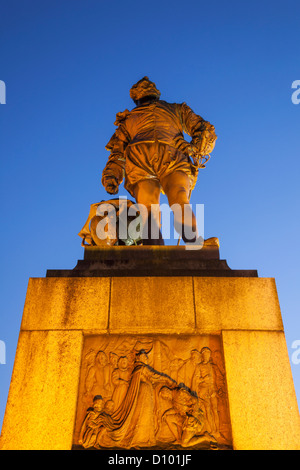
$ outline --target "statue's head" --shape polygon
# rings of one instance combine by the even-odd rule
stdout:
[[[103,397],[100,395],[96,395],[93,399],[93,407],[95,411],[101,412],[103,410],[104,404]]]
[[[204,362],[208,362],[210,360],[211,356],[211,352],[210,348],[206,347],[203,347],[201,350],[201,355],[203,359]]]
[[[146,363],[144,364],[148,364],[148,356],[145,350],[143,349],[139,351],[136,354],[136,361]]]
[[[150,79],[146,76],[145,76],[135,84],[134,84],[130,90],[130,96],[136,104],[141,100],[147,97],[154,97],[158,99],[159,98],[161,94],[159,90],[156,87],[155,83],[149,80]]]

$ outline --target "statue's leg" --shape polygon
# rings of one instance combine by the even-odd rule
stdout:
[[[163,189],[168,199],[169,204],[174,214],[174,227],[178,234],[181,235],[184,242],[194,242],[198,236],[196,218],[192,210],[189,200],[191,183],[188,175],[182,171],[174,171],[174,172],[164,177],[161,183]]]
[[[143,245],[164,245],[163,239],[160,230],[160,216],[159,205],[161,188],[159,182],[154,179],[144,179],[135,184],[134,189],[134,196],[138,204],[142,204],[146,210],[141,212],[144,230],[143,233]]]

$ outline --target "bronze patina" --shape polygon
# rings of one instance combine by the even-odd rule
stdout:
[[[174,212],[174,221],[175,229],[181,234],[185,242],[196,241],[185,237],[187,223],[191,225],[189,233],[197,233],[197,226],[195,217],[189,203],[191,191],[195,187],[199,168],[203,168],[208,160],[215,145],[216,137],[214,126],[197,114],[186,104],[169,103],[160,99],[161,94],[154,83],[147,77],[143,77],[130,89],[130,95],[136,106],[130,111],[126,110],[117,114],[115,124],[117,128],[105,148],[111,152],[102,175],[102,182],[107,192],[113,195],[117,194],[119,186],[124,179],[124,186],[137,203],[147,207],[148,231],[151,223],[160,224],[160,213],[151,214],[151,206],[159,204],[161,191],[166,194],[170,207],[181,207],[181,211]],[[143,244],[163,244],[162,239],[154,241],[148,234],[144,237]],[[192,137],[190,142],[185,140],[184,133]]]

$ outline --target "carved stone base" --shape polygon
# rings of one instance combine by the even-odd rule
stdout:
[[[11,385],[3,424],[0,449],[28,450],[35,449],[135,449],[213,449],[218,448],[243,450],[300,449],[300,421],[274,278],[262,278],[240,271],[235,276],[229,268],[222,269],[216,252],[204,259],[209,254],[174,249],[129,251],[125,248],[100,252],[85,251],[84,269],[79,265],[75,270],[51,272],[44,278],[31,278],[29,282]],[[216,263],[218,275],[213,275],[208,263]]]

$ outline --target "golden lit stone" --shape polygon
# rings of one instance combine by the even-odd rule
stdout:
[[[75,329],[79,329],[83,330],[94,329],[102,330],[107,328],[110,291],[110,278],[75,278],[31,278],[29,281],[21,328],[24,330],[37,330],[60,329],[70,330]]]
[[[273,278],[217,277],[194,277],[195,297],[196,321],[198,331],[219,332],[224,329],[237,330],[274,330],[282,331],[283,327],[275,282]]]
[[[84,369],[92,381],[96,352],[103,347],[107,356],[116,351],[117,356],[131,344],[153,342],[150,364],[155,372],[143,372],[146,381],[156,387],[157,373],[174,377],[174,368],[189,360],[190,349],[196,348],[201,354],[201,348],[208,346],[215,361],[222,356],[223,374],[226,385],[233,449],[298,449],[300,440],[299,416],[274,279],[225,277],[159,276],[123,277],[47,278],[30,280],[1,438],[1,449],[71,449],[75,431],[78,446],[80,429],[84,434],[90,430],[82,422],[90,403],[77,400],[82,391],[79,380],[84,384],[86,379]],[[191,422],[179,422],[181,446],[214,445],[212,441],[207,442],[205,432],[192,414]],[[194,384],[200,394],[205,392],[200,385],[203,374],[201,362],[205,361],[204,355],[199,363],[198,379]],[[102,412],[110,403],[102,403],[88,419],[102,419]],[[167,421],[174,434],[173,417],[170,411]],[[179,400],[192,406],[191,398],[187,395]],[[107,435],[101,442],[109,445],[111,434]],[[93,440],[82,438],[85,445],[93,444]],[[141,410],[137,407],[132,409],[138,417]],[[176,390],[168,383],[167,387],[176,394]],[[221,406],[218,400],[209,406]],[[150,422],[151,414],[147,407],[147,418]],[[96,391],[92,386],[89,400]],[[116,416],[111,425],[116,426]],[[154,393],[151,386],[147,393]],[[153,408],[158,415],[160,408]]]
[[[27,331],[20,334],[8,401],[1,436],[1,449],[6,450],[58,450],[71,448],[75,413],[76,407],[82,344],[83,337],[80,331]]]
[[[139,333],[143,331],[148,332],[182,333],[193,332],[195,327],[195,321],[193,295],[193,286],[192,277],[121,277],[112,279],[112,285],[109,326],[111,331],[120,333],[124,332]]]
[[[245,450],[300,450],[300,419],[284,334],[280,332],[258,331],[224,331],[222,335],[225,360],[234,448]]]

